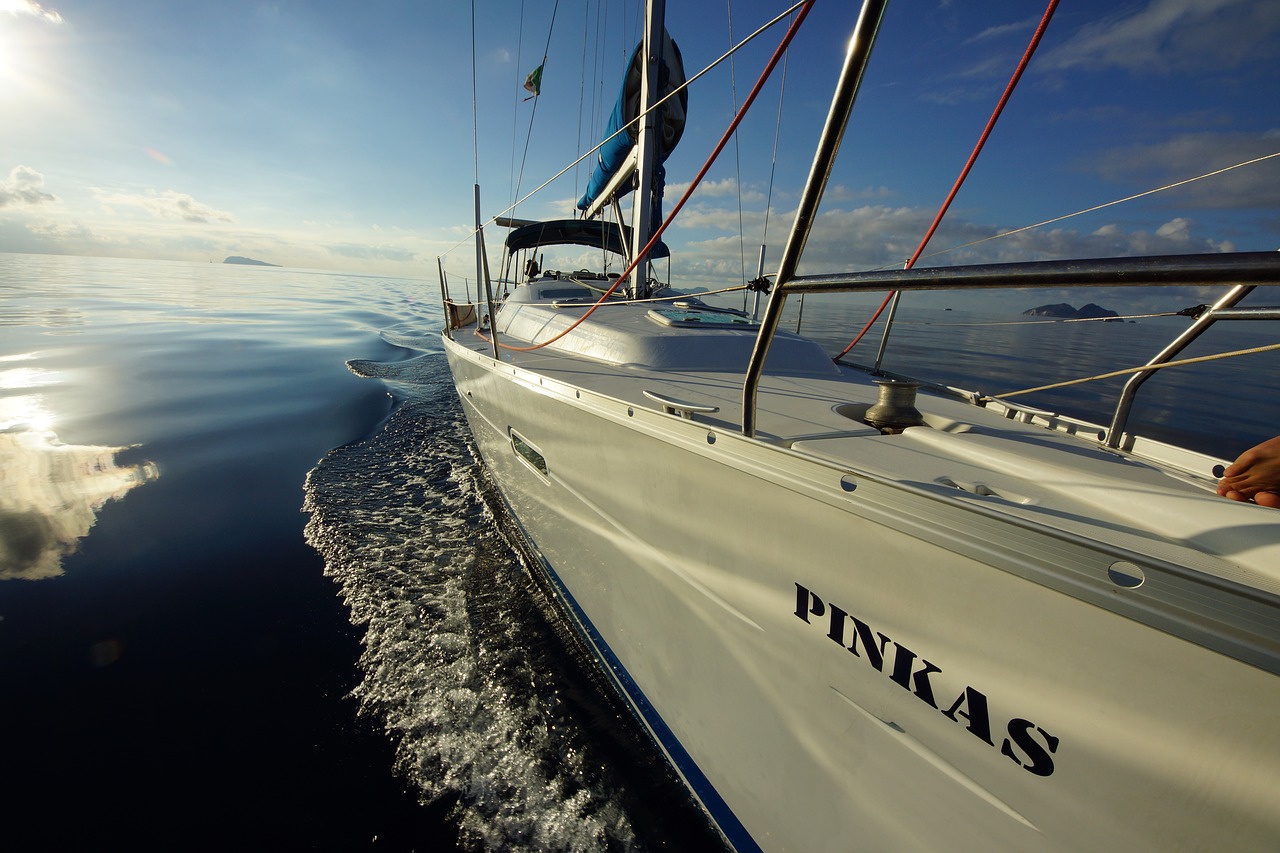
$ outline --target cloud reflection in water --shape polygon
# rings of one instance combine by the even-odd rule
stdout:
[[[108,500],[120,499],[132,489],[159,476],[158,468],[151,462],[122,466],[116,463],[116,454],[128,448],[63,444],[50,427],[54,421],[38,395],[0,396],[0,580],[15,579],[36,580],[62,575],[62,558],[74,552],[96,521],[96,513]]]

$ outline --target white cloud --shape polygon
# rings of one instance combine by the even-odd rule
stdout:
[[[91,189],[99,202],[109,209],[115,206],[128,206],[139,207],[160,218],[175,219],[196,223],[223,222],[232,224],[236,221],[232,214],[212,208],[194,199],[191,195],[170,190],[160,192],[150,190],[144,194],[114,193],[99,189]]]
[[[35,205],[59,201],[56,196],[42,191],[45,181],[44,176],[27,166],[20,165],[12,168],[8,180],[0,184],[0,207],[24,205]]]
[[[823,194],[823,198],[825,203],[844,201],[886,199],[896,194],[886,186],[870,187],[860,190],[853,189],[840,184],[827,186]]]
[[[329,252],[347,258],[387,260],[406,263],[415,261],[419,259],[417,253],[410,250],[397,247],[362,244],[334,244],[325,247]]]
[[[1005,227],[968,220],[954,213],[945,220],[917,265],[922,268],[966,264],[1016,262],[1078,258],[1231,252],[1238,248],[1230,242],[1203,236],[1205,228],[1189,217],[1172,218],[1155,227],[1138,228],[1115,221],[1083,231],[1064,225],[1034,229],[1000,237]],[[936,212],[932,209],[871,205],[823,212],[815,221],[798,274],[811,275],[849,270],[899,269],[913,252]],[[673,279],[678,286],[717,289],[755,277],[756,249],[749,243],[745,254],[737,236],[722,235],[673,246]],[[1119,310],[1168,311],[1216,298],[1222,288],[1154,288],[1136,290],[1106,288],[1027,294],[1027,306],[1062,300],[1076,305],[1091,301]],[[773,217],[787,224],[771,237],[765,272],[774,273],[794,211],[774,212]],[[972,295],[975,304],[991,310],[1006,310],[1008,291],[983,291]],[[958,297],[951,294],[919,294],[925,304],[949,304]],[[706,222],[717,221],[715,211],[700,212]],[[736,212],[722,211],[721,220],[736,219]]]
[[[41,18],[53,24],[61,24],[63,20],[62,16],[55,10],[43,8],[40,4],[31,0],[0,0],[0,12],[8,12],[13,15],[26,14]]]
[[[739,211],[735,208],[697,206],[685,209],[675,221],[672,227],[679,230],[710,229],[730,232],[736,235],[740,227],[749,234],[759,229],[763,224],[763,211]]]
[[[1040,64],[1041,69],[1061,69],[1082,67],[1093,70],[1115,67],[1133,70],[1156,71],[1235,68],[1252,59],[1275,53],[1275,38],[1280,32],[1280,4],[1253,0],[1151,0],[1142,9],[1130,14],[1122,14],[1083,27],[1065,43],[1045,55]]]
[[[730,178],[725,178],[718,181],[705,180],[699,185],[698,192],[707,196],[713,197],[722,196],[736,196],[738,188],[737,180]]]
[[[1190,229],[1191,221],[1185,218],[1179,217],[1164,224],[1156,230],[1156,236],[1159,237],[1184,242],[1188,240],[1190,236]]]
[[[1091,168],[1104,178],[1123,184],[1136,184],[1144,188],[1163,185],[1200,176],[1280,151],[1280,139],[1273,130],[1261,133],[1227,133],[1205,132],[1183,134],[1154,145],[1138,145],[1115,149],[1094,158]],[[1215,209],[1270,209],[1280,206],[1280,157],[1244,166],[1173,190],[1184,208]]]
[[[744,202],[754,202],[763,201],[764,196],[760,191],[745,187],[739,187],[737,180],[729,177],[718,180],[705,180],[699,185],[691,198],[695,200],[723,197],[735,197]],[[668,209],[689,189],[689,182],[668,182],[664,192],[665,204]]]
[[[49,221],[37,221],[28,223],[26,227],[29,232],[38,237],[58,243],[77,241],[83,244],[97,240],[96,235],[84,224],[76,222],[64,223]]]
[[[967,40],[970,43],[1002,38],[1006,35],[1013,34],[1020,34],[1033,31],[1039,22],[1039,18],[1028,18],[1018,22],[990,27]]]
[[[953,214],[943,223],[919,263],[920,267],[1075,258],[1198,253],[1235,251],[1234,245],[1198,235],[1195,221],[1188,218],[1172,218],[1152,231],[1107,224],[1085,233],[1068,227],[1040,228],[997,237],[1006,228],[967,220]],[[805,249],[800,274],[816,274],[844,270],[901,268],[916,248],[934,216],[933,209],[868,205],[860,207],[825,211],[816,219]],[[743,249],[736,235],[737,212],[729,210],[699,210],[691,224],[704,228],[732,229],[734,236],[716,236],[673,247],[681,276],[709,286],[718,276],[737,276],[743,262]],[[768,259],[775,264],[795,211],[773,213],[775,221],[786,223],[772,236]],[[761,212],[746,215],[748,234],[762,222]],[[754,248],[746,253],[748,266],[754,268]]]

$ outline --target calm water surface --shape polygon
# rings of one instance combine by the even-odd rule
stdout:
[[[520,565],[490,487],[475,463],[437,338],[436,287],[425,281],[236,266],[0,255],[0,755],[4,755],[0,849],[387,849],[707,850],[716,841],[622,709],[603,696],[594,673]],[[963,312],[904,311],[885,367],[991,393],[1145,362],[1185,321],[997,327],[962,326]],[[1146,428],[1227,458],[1275,431],[1280,419],[1280,359],[1273,354],[1194,368],[1148,382],[1135,415]],[[809,306],[805,329],[837,351],[870,312]],[[1095,418],[1121,380],[1036,396],[1037,404]],[[1275,323],[1247,332],[1215,333],[1191,354],[1275,342]]]
[[[262,268],[0,254],[0,753],[4,758],[0,850],[150,849],[709,849],[713,836],[621,709],[609,704],[544,609],[488,509],[434,332],[440,324],[427,282]],[[346,367],[348,358],[376,365],[387,381],[359,377]]]

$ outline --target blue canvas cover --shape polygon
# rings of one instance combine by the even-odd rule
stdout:
[[[630,123],[628,130],[615,136],[599,149],[597,163],[584,195],[577,204],[578,210],[586,210],[596,199],[625,160],[638,139],[638,124],[634,122],[640,112],[640,98],[643,59],[641,43],[633,52],[614,108],[603,136],[608,138]],[[661,199],[665,173],[662,164],[678,143],[683,133],[687,107],[687,88],[659,107],[656,128],[659,134],[655,149],[656,168],[654,178],[655,185],[654,228],[661,222]],[[686,83],[679,46],[664,31],[662,60],[659,70],[658,101]],[[619,189],[619,198],[630,191],[630,186]]]

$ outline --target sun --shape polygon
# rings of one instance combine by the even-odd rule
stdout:
[[[62,22],[62,17],[57,11],[43,8],[40,4],[32,0],[0,0],[0,13],[9,13],[15,16],[22,14],[39,17],[51,23],[57,24]]]
[[[45,8],[32,0],[0,0],[0,100],[6,100],[28,92],[35,84],[34,75],[38,69],[37,53],[28,35],[30,26],[58,26],[64,21],[57,11]]]

